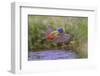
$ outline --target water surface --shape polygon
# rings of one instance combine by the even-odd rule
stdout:
[[[68,50],[48,50],[44,51],[34,52],[29,52],[28,55],[28,59],[29,61],[34,60],[50,60],[63,59],[73,59],[78,58],[78,56],[74,51]]]

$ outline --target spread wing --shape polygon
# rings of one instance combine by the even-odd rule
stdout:
[[[54,31],[52,27],[49,25],[48,26],[46,33],[46,37],[52,32]]]

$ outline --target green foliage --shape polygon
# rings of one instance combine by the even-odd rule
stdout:
[[[45,36],[45,34],[48,28],[47,25],[50,24],[53,28],[55,30],[60,27],[62,27],[66,33],[70,33],[73,37],[72,41],[68,44],[65,44],[64,47],[66,49],[71,49],[76,52],[81,56],[79,57],[87,57],[87,48],[88,32],[88,18],[86,17],[71,17],[55,16],[39,16],[29,15],[28,18],[28,50],[31,51],[35,51],[43,49],[45,50],[46,49],[61,49],[62,47],[62,46],[55,43],[51,41],[46,41]]]

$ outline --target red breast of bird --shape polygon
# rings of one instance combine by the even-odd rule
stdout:
[[[51,33],[50,32],[47,36],[47,40],[53,40],[55,37],[55,35]]]

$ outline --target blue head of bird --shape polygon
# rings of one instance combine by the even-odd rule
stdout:
[[[62,28],[58,28],[57,30],[59,33],[63,33],[63,29]]]

